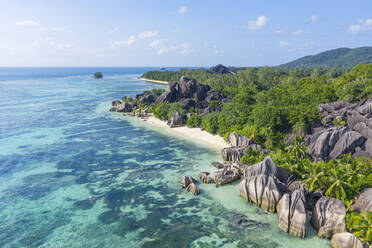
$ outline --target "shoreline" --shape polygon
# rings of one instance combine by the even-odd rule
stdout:
[[[147,81],[152,83],[163,84],[168,85],[168,82],[166,81],[156,80],[148,79],[140,77],[141,78],[137,78],[140,80]]]
[[[170,128],[165,121],[163,121],[153,116],[150,116],[145,118],[141,118],[130,116],[145,124],[150,126],[159,128],[168,134],[173,135],[203,146],[209,148],[217,150],[220,152],[224,147],[230,147],[230,144],[225,141],[221,136],[217,135],[211,134],[198,128],[191,128],[186,126]]]

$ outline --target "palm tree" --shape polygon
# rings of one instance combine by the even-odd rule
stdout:
[[[345,173],[344,169],[340,166],[341,167],[331,168],[330,171],[329,175],[327,175],[327,180],[330,185],[326,191],[325,194],[327,196],[337,198],[343,200],[343,201],[348,200],[350,191],[352,191],[352,186],[349,181],[348,182],[349,177],[348,173]]]
[[[285,148],[297,161],[300,160],[302,160],[305,156],[305,152],[306,148],[303,144],[302,146],[303,140],[304,139],[300,136],[296,136],[294,139],[293,144],[290,145]]]
[[[325,166],[324,162],[319,162],[315,164],[311,163],[306,164],[303,169],[304,169],[305,173],[302,174],[302,182],[308,185],[310,193],[317,189],[324,188],[325,188],[326,183],[325,185],[324,179],[325,175],[325,170],[321,168],[323,164]]]

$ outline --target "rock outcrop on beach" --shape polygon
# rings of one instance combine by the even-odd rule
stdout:
[[[110,109],[111,112],[124,112],[128,113],[133,111],[136,106],[136,104],[132,102],[122,102],[119,100],[114,100],[113,102],[112,100],[112,105]]]
[[[221,64],[219,64],[210,68],[209,72],[213,74],[232,74],[236,75],[236,72],[235,72],[227,67]]]
[[[362,242],[353,234],[348,232],[344,232],[342,233],[338,233],[332,236],[332,238],[330,242],[330,246],[334,248],[362,248],[364,247]]]
[[[372,188],[366,188],[355,198],[355,202],[352,205],[350,209],[352,211],[356,211],[358,212],[363,211],[363,210],[372,212]]]
[[[214,172],[212,176],[215,184],[217,185],[221,185],[233,182],[239,179],[240,177],[239,167],[232,165],[226,165],[224,168],[218,171]]]
[[[178,127],[182,126],[183,124],[183,119],[182,115],[179,112],[175,112],[171,117],[169,121],[167,123],[171,128]]]
[[[260,175],[245,178],[240,182],[239,187],[240,196],[241,196],[246,200],[251,202],[255,204],[259,207],[265,210],[272,212],[276,212],[276,206],[281,198],[283,194],[279,187],[278,182],[275,178],[262,174]]]
[[[187,78],[186,76],[182,76],[178,82],[169,82],[167,90],[157,97],[154,103],[157,105],[161,103],[168,102],[170,103],[179,102],[183,105],[185,110],[188,111],[192,108],[196,108],[199,109],[199,114],[207,114],[216,111],[220,111],[223,104],[231,101],[231,99],[225,97],[221,91],[215,90],[211,90],[210,85],[201,84],[194,79]],[[217,106],[209,106],[211,101],[217,102]]]
[[[222,156],[225,161],[238,162],[240,162],[241,157],[244,156],[248,149],[256,150],[262,154],[267,154],[267,151],[262,148],[259,144],[257,144],[252,140],[246,137],[233,132],[228,136],[227,140],[231,145],[231,147],[227,147],[222,150]]]
[[[341,200],[324,196],[317,201],[317,202],[313,211],[312,216],[310,221],[313,226],[318,232],[318,236],[322,238],[331,238],[333,234],[339,233],[346,232],[346,226],[345,221],[346,209],[344,204]]]
[[[291,235],[303,238],[306,237],[306,225],[307,221],[306,202],[305,193],[301,190],[296,190],[289,194],[284,194],[277,206],[278,220],[278,227],[282,230],[291,234]]]
[[[315,126],[313,129],[313,134],[308,136],[305,143],[308,147],[306,151],[315,161],[323,160],[327,161],[338,157],[343,154],[352,153],[354,157],[367,157],[372,158],[372,97],[361,101],[357,104],[353,104],[346,102],[334,102],[326,104],[320,104],[318,108],[323,117],[320,125]]]

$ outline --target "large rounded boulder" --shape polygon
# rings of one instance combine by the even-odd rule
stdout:
[[[318,230],[318,236],[322,238],[331,238],[333,234],[339,233],[346,232],[345,217],[346,213],[346,209],[344,204],[341,200],[324,196],[322,196],[317,202],[313,210],[311,219],[311,223],[314,228]]]
[[[330,241],[330,246],[334,248],[363,248],[363,244],[362,243],[354,234],[346,232],[342,232],[344,233],[338,233],[332,236],[331,243]]]
[[[352,205],[350,210],[359,212],[363,210],[369,211],[372,212],[372,188],[365,188],[355,199],[355,203]]]

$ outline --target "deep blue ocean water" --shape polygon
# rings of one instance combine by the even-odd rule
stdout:
[[[142,73],[156,68],[0,68],[0,247],[297,247],[327,247],[327,241],[317,238],[314,231],[310,231],[307,239],[292,238],[278,229],[276,215],[270,214],[259,214],[256,207],[240,198],[236,184],[216,188],[213,184],[201,186],[201,195],[196,197],[182,190],[178,181],[185,174],[197,178],[200,171],[213,171],[210,162],[221,160],[220,153],[168,134],[131,117],[124,117],[117,113],[107,112],[112,100],[127,95],[133,96],[147,89],[165,86],[137,80]],[[244,228],[236,225],[231,217],[237,214],[244,214],[251,220],[262,224]],[[103,72],[104,79],[95,79],[91,76],[97,71]]]

